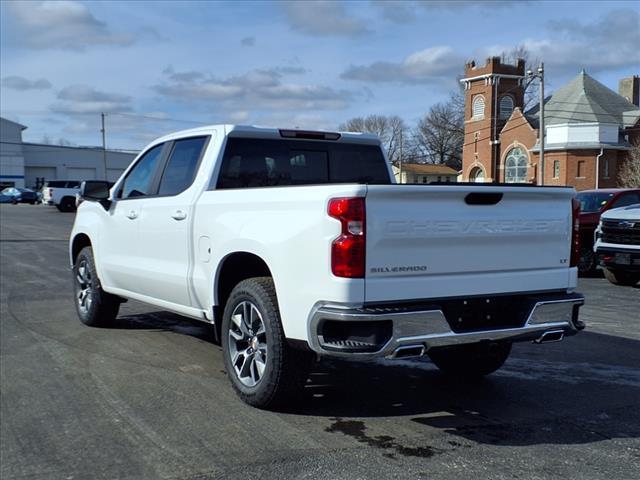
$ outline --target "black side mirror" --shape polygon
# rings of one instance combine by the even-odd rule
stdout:
[[[100,203],[107,211],[112,203],[109,199],[110,194],[109,189],[113,185],[111,182],[95,180],[90,180],[86,181],[83,181],[80,188],[79,196],[80,200],[92,201]]]

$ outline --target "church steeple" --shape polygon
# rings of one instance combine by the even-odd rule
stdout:
[[[463,177],[465,181],[495,181],[499,178],[498,169],[500,154],[499,135],[502,128],[516,107],[523,109],[524,93],[525,61],[519,58],[516,65],[501,62],[499,56],[487,59],[485,66],[476,66],[475,61],[468,62],[465,67],[465,77],[461,81],[465,90],[465,133],[463,151]]]

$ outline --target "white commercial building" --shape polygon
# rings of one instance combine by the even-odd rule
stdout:
[[[41,186],[43,181],[56,180],[70,180],[107,179],[111,181],[115,181],[135,157],[136,153],[106,150],[106,171],[104,151],[98,147],[74,147],[43,144],[26,143],[22,141],[22,133],[27,127],[18,123],[0,117],[0,186],[9,186],[33,188]]]

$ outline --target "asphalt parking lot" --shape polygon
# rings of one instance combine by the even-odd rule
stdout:
[[[223,369],[221,350],[214,342],[208,326],[134,302],[124,303],[116,328],[97,329],[84,326],[76,319],[67,264],[67,238],[74,216],[44,206],[0,205],[0,479],[259,479],[511,478],[633,479],[640,473],[640,287],[615,287],[602,278],[581,279],[579,289],[587,298],[582,313],[588,330],[563,342],[544,345],[517,344],[504,368],[486,379],[466,384],[446,379],[426,360],[317,364],[302,402],[295,410],[277,413],[257,410],[240,403],[231,389]]]

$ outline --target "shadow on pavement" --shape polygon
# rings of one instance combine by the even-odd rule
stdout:
[[[367,419],[378,417],[409,417],[417,429],[430,427],[476,442],[499,445],[580,444],[612,438],[640,438],[640,347],[640,341],[588,332],[584,333],[553,346],[516,345],[511,357],[502,369],[490,376],[475,380],[445,377],[426,357],[412,360],[343,361],[326,359],[315,363],[302,397],[281,413],[298,416],[327,417],[332,423],[325,431],[349,435],[362,443],[383,448],[395,445],[395,439],[387,435],[372,437],[367,435]],[[145,314],[120,317],[113,328],[159,330],[188,335],[213,343],[212,327],[168,312],[153,312]],[[416,456],[428,456],[429,452],[416,452]]]

